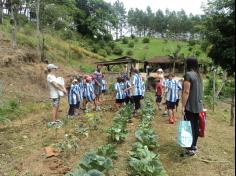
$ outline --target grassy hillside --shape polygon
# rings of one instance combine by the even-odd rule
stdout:
[[[99,60],[104,60],[105,58],[84,48],[83,45],[86,41],[79,38],[80,36],[75,33],[73,34],[67,34],[60,31],[56,31],[52,29],[47,29],[44,31],[45,51],[46,57],[49,62],[57,62],[65,65],[71,67],[78,68],[82,71],[86,72],[90,72],[94,70],[94,65],[93,63]],[[27,23],[26,25],[17,26],[17,36],[16,34],[17,42],[17,47],[25,47],[33,49],[36,49],[38,40],[37,38],[35,25]],[[5,19],[3,25],[0,25],[0,32],[3,32],[6,39],[11,39],[11,27],[9,21]],[[72,35],[69,37],[65,35]]]
[[[138,38],[134,39],[128,38],[128,42],[126,45],[122,40],[116,42],[117,45],[122,48],[123,52],[123,55],[129,55],[128,51],[129,52],[133,53],[131,56],[139,60],[150,59],[156,56],[164,56],[171,55],[176,49],[178,44],[181,48],[180,53],[183,53],[185,57],[190,56],[195,56],[202,62],[210,62],[210,60],[207,56],[205,52],[202,51],[200,45],[196,43],[192,43],[190,44],[187,42],[173,40],[157,39],[151,38],[149,42],[150,43],[143,43],[143,38]],[[108,58],[112,59],[117,57],[117,55],[112,55]],[[133,43],[134,45],[133,47],[129,47],[133,45],[129,43]]]

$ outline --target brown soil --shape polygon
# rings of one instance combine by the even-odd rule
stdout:
[[[48,92],[45,80],[46,76],[44,72],[46,65],[39,62],[34,51],[30,51],[26,48],[21,48],[14,50],[10,50],[10,41],[3,39],[0,33],[0,73],[2,89],[1,90],[1,102],[10,99],[18,99],[21,105],[26,107],[35,106],[32,112],[22,115],[7,125],[0,124],[0,176],[60,176],[76,167],[77,164],[85,153],[92,149],[96,149],[100,145],[107,144],[107,135],[105,129],[111,126],[113,116],[115,112],[111,111],[98,112],[101,116],[102,121],[97,130],[89,130],[88,137],[76,134],[79,143],[79,147],[77,151],[62,152],[56,157],[46,158],[42,149],[44,147],[64,141],[64,134],[73,133],[76,124],[82,124],[87,125],[88,121],[87,117],[83,115],[76,119],[68,120],[66,117],[68,106],[66,98],[62,98],[60,117],[66,124],[58,130],[47,128],[47,123],[50,119],[50,102],[48,98]],[[206,136],[198,140],[199,150],[197,156],[186,158],[179,157],[181,149],[176,143],[177,124],[171,125],[167,124],[167,117],[163,117],[158,113],[153,123],[153,127],[159,136],[159,142],[160,146],[157,152],[159,152],[161,161],[169,176],[234,176],[234,160],[235,152],[234,147],[235,143],[234,136],[234,127],[229,126],[229,120],[230,105],[220,102],[217,107],[215,113],[209,111],[207,117],[207,123]],[[134,119],[133,123],[128,125],[129,136],[124,143],[117,145],[118,159],[114,161],[114,168],[109,175],[116,176],[127,176],[127,165],[128,151],[130,151],[135,140],[134,132],[139,122],[139,119]],[[67,79],[71,75],[80,71],[58,64],[60,68],[59,75]],[[104,102],[104,108],[114,105],[113,96],[105,98],[111,101]]]

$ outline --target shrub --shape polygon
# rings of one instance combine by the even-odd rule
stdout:
[[[133,48],[134,46],[134,42],[130,42],[128,45],[128,47]]]
[[[112,51],[112,48],[110,46],[106,46],[104,49],[106,50],[107,54],[107,55],[111,55]]]
[[[112,41],[108,43],[108,46],[112,47],[110,48],[113,49],[116,47],[116,43]]]
[[[129,56],[132,56],[133,55],[133,51],[131,50],[129,50],[125,53]]]
[[[97,52],[101,49],[100,45],[96,44],[95,43],[92,47],[92,52],[97,53],[99,53]]]
[[[108,56],[107,55],[107,53],[105,49],[100,49],[98,52],[98,54],[104,57]]]
[[[106,42],[104,40],[100,40],[98,43],[100,47],[100,48],[104,48],[106,46]]]
[[[136,37],[133,33],[130,37],[133,39],[137,38]]]
[[[123,37],[125,38],[122,38],[122,43],[124,44],[128,44],[129,42],[128,38],[127,37]]]
[[[140,39],[136,38],[134,40],[137,44],[139,40]]]
[[[142,42],[145,43],[149,43],[150,41],[151,40],[147,37],[143,38]]]
[[[188,46],[194,46],[196,43],[197,42],[193,40],[189,40],[188,44],[190,45]]]
[[[122,55],[123,51],[122,48],[121,48],[118,46],[117,46],[113,49],[113,53],[117,55]]]

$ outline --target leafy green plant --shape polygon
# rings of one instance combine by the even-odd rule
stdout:
[[[132,169],[131,171],[131,175],[151,176],[164,175],[163,168],[159,160],[158,155],[150,151],[149,151],[147,146],[142,147],[144,148],[136,148],[138,149],[134,152],[129,152],[130,155],[129,160],[129,165]]]
[[[136,130],[135,135],[136,139],[144,145],[148,146],[149,149],[153,149],[158,146],[157,141],[157,135],[155,135],[155,133],[153,129],[147,128],[143,129],[139,128],[140,129]]]
[[[113,50],[113,53],[117,55],[122,55],[123,51],[123,49],[118,46],[115,46]]]
[[[129,56],[132,56],[133,55],[133,51],[131,50],[129,50],[125,53]]]
[[[79,148],[79,144],[78,139],[77,137],[71,134],[65,134],[64,138],[65,139],[61,142],[54,145],[59,149],[60,152],[65,152],[67,156],[69,153],[69,151],[74,150],[74,152],[75,154],[78,148]]]
[[[87,137],[88,137],[89,132],[89,128],[83,127],[82,127],[79,125],[77,125],[75,129],[75,133],[83,135]]]
[[[124,140],[127,136],[128,135],[128,131],[124,129],[123,128],[120,124],[117,124],[112,127],[108,128],[107,132],[108,134],[108,139],[111,141],[116,142],[120,142],[124,141]]]
[[[115,146],[111,144],[106,144],[108,145],[104,145],[98,148],[97,153],[98,155],[107,156],[105,157],[110,157],[112,159],[117,159],[118,155],[115,149]]]
[[[102,172],[107,172],[113,167],[113,163],[110,157],[102,156],[95,154],[97,153],[93,151],[85,154],[81,161],[79,162],[79,166],[83,169],[87,171],[91,170],[92,169],[96,169]]]

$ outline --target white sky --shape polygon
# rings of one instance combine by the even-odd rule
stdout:
[[[194,15],[200,14],[204,14],[203,10],[201,8],[202,3],[205,4],[206,4],[207,0],[121,0],[119,1],[123,2],[125,7],[127,11],[131,8],[136,8],[144,10],[146,10],[147,5],[148,6],[150,6],[153,12],[155,12],[159,9],[161,9],[164,13],[167,8],[171,11],[179,11],[182,9],[185,11],[188,16],[191,12]],[[116,0],[105,0],[106,2],[110,2],[113,4]]]

